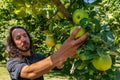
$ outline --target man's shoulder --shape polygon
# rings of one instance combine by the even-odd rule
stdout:
[[[6,66],[6,67],[8,70],[12,70],[10,69],[16,66],[21,63],[20,59],[15,58],[11,58],[7,61]]]
[[[16,58],[10,58],[7,62],[7,64],[16,62],[20,62],[20,59]]]

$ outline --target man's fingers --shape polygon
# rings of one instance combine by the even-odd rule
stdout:
[[[71,33],[70,38],[73,39],[74,39],[76,34],[77,34],[80,29],[80,26],[79,26]]]
[[[88,37],[89,35],[90,34],[86,33],[85,34],[76,40],[75,43],[76,45],[80,45],[83,44]]]
[[[80,43],[80,44],[76,46],[76,49],[80,47],[80,46],[84,44],[84,42]]]

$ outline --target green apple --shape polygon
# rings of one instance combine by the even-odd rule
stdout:
[[[50,34],[46,36],[45,43],[48,47],[53,47],[55,45],[55,41],[53,36],[54,35]]]
[[[105,71],[111,68],[112,62],[111,56],[110,55],[107,55],[103,56],[99,56],[95,57],[92,61],[92,65],[98,70],[103,71]]]
[[[75,35],[75,39],[76,39],[82,36],[83,34],[84,36],[85,30],[85,29],[81,27],[78,33]],[[75,26],[71,28],[70,33],[70,34],[78,27],[76,26]]]
[[[88,18],[88,13],[84,10],[80,9],[76,9],[73,13],[72,18],[73,18],[73,22],[77,25],[79,24],[80,20],[82,20],[84,18]]]

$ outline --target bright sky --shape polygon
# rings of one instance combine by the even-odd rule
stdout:
[[[84,2],[88,3],[92,3],[96,1],[97,0],[84,0]]]

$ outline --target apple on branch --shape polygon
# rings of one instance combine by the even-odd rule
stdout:
[[[84,10],[80,9],[76,9],[73,13],[72,18],[73,18],[73,22],[77,25],[79,25],[81,19],[82,20],[84,18],[88,18],[88,13]]]
[[[85,34],[85,29],[81,27],[79,31],[75,36],[75,40],[76,39],[80,37]],[[78,27],[76,26],[72,27],[71,26],[70,33],[70,34]]]

